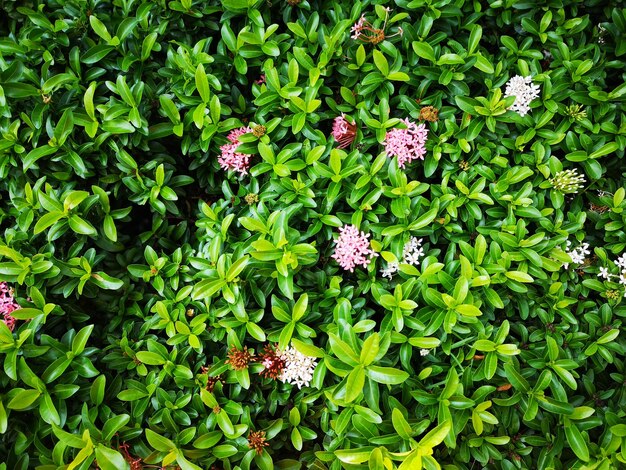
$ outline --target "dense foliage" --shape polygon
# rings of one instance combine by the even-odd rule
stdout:
[[[384,3],[304,0],[3,0],[0,33],[0,291],[0,467],[11,470],[160,468],[203,469],[421,469],[614,469],[626,466],[626,305],[626,206],[623,165],[626,142],[626,9],[603,0],[398,0]]]

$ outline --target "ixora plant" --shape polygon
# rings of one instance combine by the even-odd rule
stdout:
[[[626,9],[618,2],[420,1],[212,0],[136,1],[4,0],[0,42],[0,470],[128,470],[369,469],[374,470],[577,469],[626,469],[626,184],[623,167],[626,144]]]

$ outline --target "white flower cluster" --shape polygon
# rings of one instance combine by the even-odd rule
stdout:
[[[507,83],[504,96],[506,97],[515,96],[515,101],[509,109],[516,112],[521,116],[525,116],[530,109],[530,102],[539,96],[540,92],[540,86],[532,83],[532,76],[523,77],[518,75],[511,78]]]
[[[555,189],[563,193],[578,193],[578,190],[584,187],[583,183],[586,181],[584,175],[579,175],[576,169],[568,169],[557,173],[550,181],[554,189]]]
[[[605,267],[600,267],[599,272],[597,276],[606,280],[610,280],[612,278],[617,277],[619,283],[626,288],[626,257],[626,253],[624,253],[616,260],[614,260],[614,264],[618,267],[620,271],[619,275],[609,273],[609,269]],[[624,297],[626,297],[626,290],[625,288]]]
[[[296,385],[300,388],[303,386],[309,386],[310,382],[312,379],[317,363],[315,358],[307,356],[301,353],[293,347],[289,347],[284,351],[279,352],[281,359],[285,362],[285,366],[280,377],[280,380],[285,383]]]
[[[430,352],[430,350],[428,349],[420,349],[420,351],[419,352],[421,356],[425,356],[429,354]]]
[[[423,240],[412,236],[409,241],[403,246],[403,258],[402,263],[406,264],[410,264],[414,266],[419,266],[420,262],[420,258],[424,255],[424,249],[422,246]],[[381,270],[382,277],[387,277],[392,280],[393,275],[399,270],[399,262],[390,262],[385,269]]]
[[[580,264],[584,263],[586,255],[590,255],[589,247],[589,243],[583,243],[574,249],[570,251],[571,242],[567,240],[567,244],[566,253],[572,258],[572,263],[576,264]],[[563,265],[567,270],[570,263],[564,263]]]

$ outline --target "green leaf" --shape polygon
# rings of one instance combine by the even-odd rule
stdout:
[[[91,281],[96,285],[101,288],[109,290],[117,290],[121,288],[125,283],[121,280],[113,277],[103,272],[96,272],[91,274]]]
[[[367,376],[375,381],[379,383],[395,385],[400,384],[407,380],[409,376],[407,372],[397,369],[389,367],[371,366],[367,367]]]
[[[412,430],[409,424],[405,419],[402,413],[397,407],[392,410],[392,422],[393,426],[396,431],[402,438],[407,440],[411,439]]]
[[[167,361],[162,356],[156,353],[148,351],[139,351],[136,355],[138,360],[145,364],[152,365],[164,365]]]
[[[195,79],[196,87],[202,99],[205,104],[209,103],[210,99],[210,92],[209,85],[206,73],[203,64],[198,64],[195,74]]]
[[[151,52],[158,37],[158,33],[154,32],[149,33],[144,39],[142,43],[141,52],[141,62],[146,61],[150,56]]]
[[[329,340],[331,349],[333,353],[337,358],[346,363],[353,366],[359,364],[359,358],[352,348],[346,343],[333,333],[329,333]]]
[[[176,106],[170,97],[166,95],[160,95],[159,99],[161,106],[161,108],[172,123],[176,124],[180,122],[180,115],[178,110]]]
[[[128,463],[120,453],[101,444],[98,444],[95,450],[96,460],[101,470],[121,470],[130,468]]]
[[[296,322],[302,319],[306,312],[308,304],[308,295],[305,293],[300,296],[298,300],[295,304],[292,313],[292,321]]]
[[[97,236],[97,230],[88,222],[77,215],[71,215],[68,221],[70,228],[75,232],[84,235]]]
[[[569,422],[569,420],[565,420],[564,427],[566,438],[572,450],[579,459],[585,462],[588,462],[590,458],[589,451],[585,439],[574,423]]]
[[[94,32],[108,43],[112,39],[106,27],[94,14],[89,16],[89,21]]]
[[[222,410],[216,414],[216,420],[220,428],[224,433],[227,437],[235,434],[235,430],[231,421],[227,413],[223,410]]]
[[[198,437],[193,443],[193,447],[197,449],[209,449],[215,446],[219,442],[223,435],[222,431],[212,431]]]
[[[88,340],[93,330],[94,325],[88,325],[81,329],[72,340],[71,348],[73,353],[77,356],[81,354],[84,350]]]
[[[442,423],[426,434],[419,442],[419,447],[426,449],[432,449],[443,441],[450,432],[452,428],[452,424],[451,420],[447,420]]]
[[[607,332],[599,338],[596,342],[598,344],[604,344],[609,343],[615,340],[619,335],[619,329],[612,329]]]
[[[34,228],[34,234],[40,233],[57,222],[66,215],[61,211],[53,211],[46,214],[39,219]]]
[[[618,424],[610,427],[610,430],[615,436],[624,438],[625,436],[626,438],[626,424]]]
[[[105,393],[106,379],[106,375],[100,375],[93,381],[90,390],[90,399],[94,405],[98,406],[103,403]]]
[[[162,436],[161,436],[148,428],[145,431],[146,438],[151,446],[156,450],[162,452],[168,452],[171,450],[176,448],[176,445],[170,440]]]
[[[364,386],[365,380],[365,372],[362,366],[359,365],[349,373],[346,383],[346,388],[345,401],[349,403],[355,400],[362,392]]]
[[[73,191],[67,195],[63,203],[64,211],[67,212],[77,207],[83,201],[88,197],[89,197],[89,193],[86,191]]]
[[[465,316],[474,317],[481,316],[482,312],[476,306],[468,304],[463,304],[455,307],[455,310],[460,314]]]
[[[494,69],[493,65],[488,59],[481,55],[477,55],[476,58],[476,62],[474,63],[474,67],[487,74],[493,74],[495,70]]]
[[[27,171],[40,159],[44,157],[52,154],[56,152],[57,148],[46,144],[36,148],[32,150],[23,158],[22,163],[23,171]]]
[[[435,62],[436,60],[433,48],[430,44],[426,42],[422,42],[414,41],[412,44],[413,49],[418,56],[427,60],[431,62]]]
[[[244,256],[231,265],[226,274],[226,280],[229,282],[233,282],[243,271],[247,265],[249,261],[249,256]]]
[[[360,355],[360,364],[364,366],[368,366],[373,363],[379,351],[380,345],[380,337],[378,333],[373,333],[364,341]]]
[[[359,447],[361,448],[335,450],[334,455],[342,462],[349,464],[360,464],[369,460],[370,455],[374,447]]]
[[[530,389],[530,385],[522,375],[516,370],[514,365],[509,362],[504,365],[505,372],[508,380],[516,389],[522,392],[528,392]]]
[[[526,273],[521,271],[507,271],[505,274],[506,277],[513,280],[524,283],[531,283],[534,281],[533,277]]]
[[[384,74],[385,78],[389,73],[389,67],[388,62],[386,58],[383,53],[376,49],[373,49],[373,59],[376,66],[383,76]]]
[[[38,390],[31,389],[29,390],[25,390],[21,389],[7,404],[7,408],[11,410],[23,410],[29,407],[38,399],[41,394]]]
[[[468,44],[468,54],[472,55],[477,48],[478,48],[480,40],[482,36],[482,28],[477,24],[473,24],[471,28]]]

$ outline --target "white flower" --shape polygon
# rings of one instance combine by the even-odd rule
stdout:
[[[316,359],[305,355],[296,350],[294,347],[289,347],[284,351],[276,351],[285,363],[285,366],[280,377],[281,382],[297,385],[300,389],[303,386],[309,386],[311,380],[317,364]]]
[[[599,272],[597,276],[601,278],[608,279],[611,277],[611,274],[609,274],[608,269],[609,268],[601,267],[599,268]]]
[[[420,349],[420,354],[421,356],[425,356],[429,354],[430,352],[430,350],[426,349]]]
[[[404,245],[403,252],[403,263],[410,264],[416,266],[420,265],[420,259],[418,259],[424,255],[424,250],[422,246],[423,240],[415,237],[411,237],[409,241]]]
[[[626,268],[626,253],[623,253],[618,259],[614,261],[614,264],[617,266],[621,268],[621,270],[625,270]]]
[[[566,253],[571,257],[573,263],[577,264],[581,264],[585,262],[585,255],[590,255],[589,247],[589,243],[583,243],[579,246],[573,250],[568,250],[571,244],[568,240],[567,245]],[[566,270],[569,266],[569,263],[562,263]]]
[[[625,286],[626,286],[626,273],[624,270],[619,276],[619,283]]]
[[[414,266],[419,266],[420,262],[420,258],[424,256],[424,249],[422,246],[423,240],[412,236],[407,243],[406,242],[403,248],[403,256],[402,263],[406,264],[410,264]],[[381,270],[382,277],[388,277],[390,280],[397,271],[398,273],[399,266],[399,262],[389,262],[386,268]]]
[[[515,96],[515,101],[509,109],[516,112],[521,116],[525,116],[530,109],[530,102],[539,96],[540,92],[540,86],[532,83],[532,76],[523,77],[518,75],[511,78],[507,83],[504,97]]]
[[[399,265],[397,262],[389,262],[386,269],[381,269],[382,277],[387,277],[391,280],[394,274],[398,271]]]

